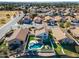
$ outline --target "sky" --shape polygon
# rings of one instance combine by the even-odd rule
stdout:
[[[79,0],[0,0],[0,1],[7,2],[61,2],[66,1],[64,2],[68,1],[75,2],[75,1],[79,1]]]

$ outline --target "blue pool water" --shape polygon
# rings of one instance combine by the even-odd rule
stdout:
[[[42,44],[38,43],[32,45],[31,44],[30,49],[37,49],[42,47]]]

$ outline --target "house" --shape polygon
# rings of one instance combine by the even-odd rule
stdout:
[[[58,41],[64,38],[66,38],[64,31],[63,33],[62,30],[58,27],[54,28],[52,30],[53,35]],[[61,34],[61,35],[60,36],[60,34]]]
[[[64,32],[58,27],[56,27],[52,29],[52,31],[54,39],[55,39],[62,43],[64,42],[65,43],[73,43],[74,41],[66,36]]]
[[[33,21],[38,24],[42,24],[42,18],[40,16],[36,16]]]
[[[70,22],[73,18],[70,16],[66,16],[66,20],[70,20]]]
[[[70,16],[64,16],[61,18],[61,21],[65,22],[63,21],[67,21],[71,22],[74,18]]]
[[[76,16],[74,16],[74,17],[71,22],[72,22],[73,25],[78,26],[79,26],[79,16],[78,12]]]
[[[74,37],[79,37],[79,27],[75,26],[75,27],[70,29],[70,31]]]
[[[59,21],[63,18],[61,16],[55,16],[55,21]]]
[[[46,15],[51,16],[53,16],[53,11],[52,10],[48,12],[47,11]]]
[[[73,18],[71,21],[71,24],[77,26],[79,26],[79,20],[77,18]]]
[[[40,9],[42,13],[45,13],[49,11],[49,9],[43,8]]]
[[[50,21],[49,19],[48,21],[48,25],[51,26],[57,25],[54,17],[51,17]]]
[[[20,47],[20,46],[24,44],[24,43],[27,39],[27,38],[29,31],[27,28],[23,29],[19,28],[21,29],[16,29],[13,34],[9,37],[8,42],[9,47],[11,50],[15,50],[15,49]]]
[[[51,26],[57,25],[56,22],[57,22],[55,18],[55,17],[46,16],[44,21],[47,22],[48,25]]]
[[[45,16],[44,21],[46,22],[50,20],[52,18],[49,16]]]
[[[35,36],[42,39],[48,39],[48,32],[45,32],[47,31],[43,28],[41,29],[39,29],[35,31]]]
[[[23,22],[23,24],[31,24],[32,22],[32,18],[31,20],[30,16],[25,16]]]
[[[30,12],[31,13],[33,14],[37,12],[35,11],[38,9],[31,7],[29,8]]]
[[[30,30],[32,30],[29,32],[33,35],[34,35],[38,38],[44,39],[48,39],[48,33],[46,29],[44,28],[36,29],[38,28],[31,28]]]

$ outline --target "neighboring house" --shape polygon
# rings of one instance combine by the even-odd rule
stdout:
[[[74,17],[77,19],[79,19],[79,13],[76,13],[78,14]]]
[[[64,16],[64,12],[59,12],[60,17],[61,16]]]
[[[72,18],[71,22],[74,23],[79,23],[79,20],[75,17],[76,18]]]
[[[45,16],[44,20],[45,22],[49,21],[52,17],[48,16]]]
[[[78,38],[79,36],[79,27],[75,26],[75,28],[70,29],[70,31],[74,37]]]
[[[47,11],[46,15],[51,16],[53,16],[53,11],[52,10],[48,12]]]
[[[71,20],[71,24],[77,26],[79,26],[79,20],[75,18]]]
[[[48,38],[48,32],[44,29],[46,28],[41,28],[39,29],[35,28],[31,28],[31,29],[30,33],[36,36],[37,38],[46,39]]]
[[[62,30],[58,27],[52,29],[53,37],[57,40],[62,43],[62,42],[67,43],[73,43],[73,40],[68,38]]]
[[[55,16],[55,21],[59,21],[63,18],[61,16]]]
[[[58,42],[65,43],[73,44],[74,45],[75,44],[74,40],[73,40],[69,38],[64,38]]]
[[[44,21],[48,23],[49,26],[53,26],[56,25],[56,21],[57,22],[55,18],[55,17],[46,16]]]
[[[38,16],[37,15],[34,19],[34,22],[38,24],[42,24],[42,18]]]
[[[23,22],[23,24],[32,24],[32,20],[29,16],[25,16]]]
[[[39,17],[40,16],[44,17],[46,14],[47,13],[37,13]]]
[[[43,13],[45,13],[49,11],[49,10],[45,8],[41,8],[40,11]]]
[[[51,26],[57,25],[55,20],[53,16],[49,21],[48,19],[48,25]]]
[[[48,33],[42,33],[36,36],[39,37],[43,39],[44,40],[48,39]]]
[[[27,38],[29,31],[26,27],[25,29],[16,29],[13,34],[12,34],[8,40],[9,48],[12,50],[14,50],[18,48],[22,45],[24,44],[24,43],[27,39]]]
[[[71,16],[67,16],[65,17],[67,21],[68,19],[70,22],[73,18]]]
[[[42,29],[38,30],[35,31],[35,36],[36,36],[42,39],[48,39],[48,31],[47,33],[43,27]]]
[[[75,20],[70,21],[73,23],[79,23],[79,20],[73,19]]]
[[[64,21],[68,21],[71,22],[74,18],[70,16],[63,16],[61,19],[61,21],[66,22]]]
[[[31,7],[32,8],[28,8],[30,9],[30,13],[34,14],[35,12],[36,14],[36,9]]]

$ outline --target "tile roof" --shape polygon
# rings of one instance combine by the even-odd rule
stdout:
[[[44,21],[50,20],[52,17],[48,16],[46,16]]]
[[[21,41],[24,41],[26,37],[28,34],[29,30],[27,28],[23,29],[20,28],[20,29],[15,30],[14,32],[9,39],[9,41],[15,39],[17,39]]]
[[[58,16],[55,16],[55,20],[58,21],[60,21],[62,17]]]
[[[34,19],[34,21],[38,20],[38,21],[42,20],[42,18],[38,16],[37,15]]]
[[[79,27],[75,27],[74,29],[70,29],[71,33],[76,37],[79,37]]]
[[[52,29],[53,35],[57,40],[61,40],[65,38],[66,38],[65,33],[61,31],[62,30],[58,27]]]

